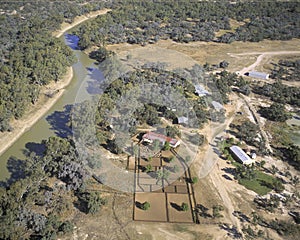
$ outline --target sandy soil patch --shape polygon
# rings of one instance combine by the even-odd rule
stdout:
[[[189,62],[204,64],[207,62],[211,64],[217,64],[222,61],[225,60],[229,62],[228,70],[236,72],[241,70],[244,66],[249,66],[257,61],[257,56],[265,52],[280,51],[294,51],[299,49],[300,39],[293,39],[288,41],[277,41],[265,40],[257,43],[253,42],[235,42],[228,44],[209,42],[201,42],[179,43],[169,40],[161,40],[154,45],[147,45],[146,47],[142,47],[139,45],[131,45],[127,43],[112,45],[108,45],[108,49],[120,53],[122,52],[124,59],[128,55],[132,54],[132,60],[136,56],[144,57],[143,51],[153,54],[146,59],[152,59],[154,58],[163,61],[165,51],[161,52],[155,50],[162,49],[166,49],[179,52],[176,57],[168,62],[174,62],[174,66],[185,67],[185,61],[186,57],[193,60]],[[250,53],[248,52],[257,52],[257,55],[242,55],[236,56],[236,54]],[[187,56],[183,58],[177,57],[183,55]]]
[[[54,36],[58,38],[62,36],[65,32],[78,25],[85,21],[96,17],[100,15],[106,14],[107,12],[112,11],[109,9],[104,9],[96,11],[95,11],[88,13],[88,14],[76,17],[75,18],[73,22],[74,23],[68,24],[70,23],[63,23],[61,26],[61,30],[57,31],[54,32],[53,35]]]
[[[170,222],[187,223],[193,223],[193,220],[191,212],[191,207],[189,201],[189,196],[186,194],[174,194],[168,193],[170,194],[167,194],[168,207],[169,219]],[[179,209],[182,203],[187,203],[189,207],[188,211],[183,211]]]
[[[153,167],[158,167],[162,166],[160,158],[152,158],[152,160],[148,160],[148,161],[144,159],[140,159],[140,161],[139,165],[142,166],[146,167],[147,165],[151,165]]]
[[[165,194],[163,193],[136,193],[135,196],[134,218],[134,220],[145,221],[163,221],[161,222],[167,221],[166,202]],[[137,204],[146,202],[146,201],[150,203],[150,209],[148,210],[143,210],[138,207]]]

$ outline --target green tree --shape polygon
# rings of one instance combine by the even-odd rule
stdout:
[[[189,163],[191,160],[191,156],[186,156],[186,158],[184,159],[186,163]]]
[[[198,177],[192,177],[191,182],[192,184],[196,184],[198,181],[199,180]]]
[[[97,50],[93,51],[89,54],[90,58],[97,60],[99,63],[103,62],[105,59],[115,54],[114,52],[108,50],[104,47],[99,47]]]
[[[146,167],[146,172],[149,173],[149,172],[153,171],[153,168],[151,164],[148,164]]]
[[[101,206],[105,205],[107,201],[105,200],[107,199],[102,198],[100,193],[98,192],[92,191],[94,192],[84,193],[83,196],[80,198],[85,202],[86,206],[87,213],[95,214],[96,213],[100,210]]]
[[[151,208],[149,201],[148,203],[147,201],[143,203],[141,207],[142,209],[146,211],[150,209],[150,206]]]
[[[170,137],[175,138],[176,136],[180,137],[181,135],[181,134],[178,128],[173,126],[167,126],[166,129],[166,135]]]
[[[189,209],[189,207],[187,203],[183,202],[181,205],[181,210],[184,211],[188,211]]]
[[[164,145],[163,150],[167,151],[171,149],[171,148],[170,144],[167,140]]]
[[[214,205],[213,208],[213,217],[216,218],[220,218],[224,216],[220,213],[220,212],[224,210],[224,207],[220,205]]]
[[[262,108],[261,109],[259,112],[262,116],[272,121],[283,122],[284,122],[293,116],[287,112],[284,105],[279,103],[273,103],[270,107]]]

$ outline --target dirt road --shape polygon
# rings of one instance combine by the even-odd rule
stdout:
[[[285,55],[295,55],[300,54],[300,51],[276,51],[274,52],[250,52],[246,53],[234,54],[228,53],[229,56],[238,58],[240,56],[255,55],[259,55],[254,63],[251,65],[242,69],[242,70],[238,72],[240,75],[244,75],[246,73],[255,69],[262,61],[266,56]]]
[[[224,184],[224,179],[222,176],[223,172],[220,170],[220,166],[226,161],[220,162],[220,158],[217,145],[220,138],[225,135],[224,131],[229,125],[233,120],[235,115],[233,113],[239,109],[245,103],[236,95],[234,98],[234,105],[230,106],[230,111],[228,111],[229,115],[233,115],[231,117],[227,117],[223,124],[212,124],[206,132],[209,145],[205,154],[203,158],[197,159],[202,162],[198,173],[198,177],[201,178],[208,176],[210,180],[218,192],[218,196],[219,195],[228,211],[229,217],[232,224],[237,227],[237,231],[241,232],[241,226],[239,220],[231,214],[235,211],[233,199],[229,196],[231,195],[236,184],[235,182]]]

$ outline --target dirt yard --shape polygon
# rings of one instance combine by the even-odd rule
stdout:
[[[165,222],[169,219],[167,219],[166,202],[165,194],[163,193],[136,193],[135,196],[134,218],[134,220],[145,221],[158,221]],[[150,203],[150,209],[148,210],[143,210],[138,206],[146,201]]]
[[[169,193],[168,195],[167,193],[168,209],[169,217],[169,221],[175,223],[175,222],[180,223],[193,223],[193,220],[191,212],[191,207],[189,201],[189,196],[186,194],[175,194]],[[188,205],[189,206],[187,211],[182,211],[180,208],[180,207],[182,203],[187,203]]]

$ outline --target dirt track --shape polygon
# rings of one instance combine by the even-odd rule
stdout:
[[[249,66],[244,68],[240,71],[239,72],[240,75],[243,75],[248,72],[254,70],[257,66],[261,64],[262,60],[267,56],[284,55],[295,55],[300,54],[300,51],[277,51],[273,52],[250,52],[246,53],[234,54],[229,53],[227,54],[233,57],[236,57],[250,55],[259,55],[256,60],[253,64]]]
[[[235,187],[236,183],[232,183],[228,182],[228,184],[224,184],[224,180],[221,175],[225,173],[220,170],[220,166],[225,163],[220,162],[220,158],[216,150],[218,139],[224,135],[224,131],[234,119],[234,115],[230,116],[232,117],[227,117],[224,123],[217,126],[209,126],[210,130],[207,130],[209,136],[208,137],[209,146],[208,147],[204,157],[198,159],[204,161],[200,164],[200,168],[198,174],[198,178],[203,178],[208,175],[209,178],[213,184],[228,211],[229,216],[231,223],[235,225],[240,232],[241,228],[239,220],[232,215],[235,209],[234,204],[232,200],[229,195]],[[242,106],[243,102],[242,100],[236,97],[234,100],[234,105],[230,107],[231,111],[236,111]]]

